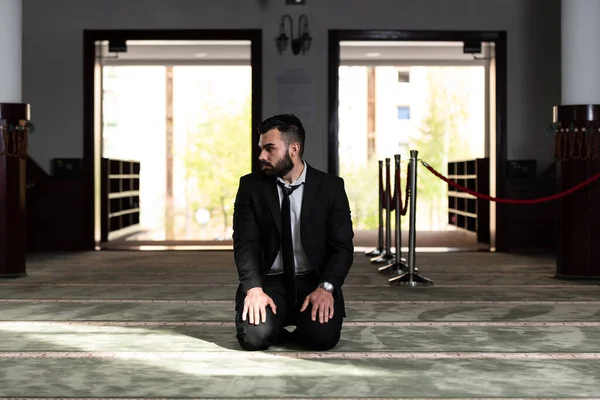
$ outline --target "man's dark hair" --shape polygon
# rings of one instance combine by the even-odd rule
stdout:
[[[304,152],[305,136],[305,131],[299,118],[292,114],[280,114],[268,118],[259,124],[257,130],[261,135],[273,129],[276,129],[280,131],[283,139],[287,146],[290,146],[294,142],[298,142],[300,146],[299,154],[301,158]]]

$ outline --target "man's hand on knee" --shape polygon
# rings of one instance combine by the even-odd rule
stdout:
[[[242,316],[242,320],[245,321],[247,316],[250,324],[258,325],[260,322],[265,323],[266,321],[267,312],[266,307],[269,306],[274,314],[276,314],[276,307],[271,297],[270,297],[259,287],[249,289],[244,300],[244,306]]]
[[[317,288],[316,290],[306,297],[300,311],[304,312],[310,303],[312,306],[311,317],[313,321],[315,321],[318,313],[320,323],[326,323],[334,316],[334,299],[332,294],[326,291],[321,288]]]

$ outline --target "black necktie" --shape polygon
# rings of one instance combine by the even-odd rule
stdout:
[[[302,185],[295,185],[288,188],[280,181],[277,182],[281,186],[283,194],[281,210],[282,218],[282,256],[284,280],[286,298],[290,305],[294,304],[296,300],[295,277],[295,270],[294,253],[291,224],[290,198],[289,197],[294,190]]]

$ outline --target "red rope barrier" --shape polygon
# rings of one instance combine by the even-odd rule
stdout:
[[[386,177],[385,175],[386,185],[385,197],[383,205],[384,208],[386,208],[387,204],[388,199],[390,203],[390,210],[394,209],[392,190],[391,183],[391,176],[390,163],[386,161]]]
[[[410,182],[410,177],[412,168],[410,163],[407,168],[407,173],[405,189],[405,198],[403,207],[402,211],[402,215],[405,216],[408,210],[409,201],[410,193],[412,189]]]
[[[391,210],[397,211],[396,208],[396,199],[400,196],[399,198],[400,202],[400,212],[402,212],[402,201],[400,185],[400,168],[396,168],[394,175],[394,193],[391,199]]]
[[[383,167],[383,161],[379,161],[380,165],[379,166],[379,206],[382,210],[385,210],[386,206],[386,202],[385,197],[387,193],[386,189],[384,188]]]
[[[394,194],[391,200],[391,209],[395,211],[396,198],[399,196],[401,210],[400,211],[402,216],[405,216],[408,210],[408,199],[410,187],[410,180],[407,178],[410,174],[410,165],[408,165],[405,193],[405,197],[404,201],[402,197],[401,178],[401,173],[400,169],[397,169],[395,175],[395,187]]]
[[[554,200],[568,195],[576,191],[600,178],[600,172],[583,182],[563,192],[546,197],[535,199],[524,199],[520,200],[510,199],[505,199],[493,197],[470,190],[445,177],[424,161],[420,162],[432,173],[439,178],[458,189],[473,195],[474,196],[499,203],[520,204],[534,204]]]

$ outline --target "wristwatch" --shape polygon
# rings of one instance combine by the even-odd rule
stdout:
[[[319,287],[328,292],[331,293],[334,291],[334,288],[332,284],[328,282],[321,282],[319,285]]]

